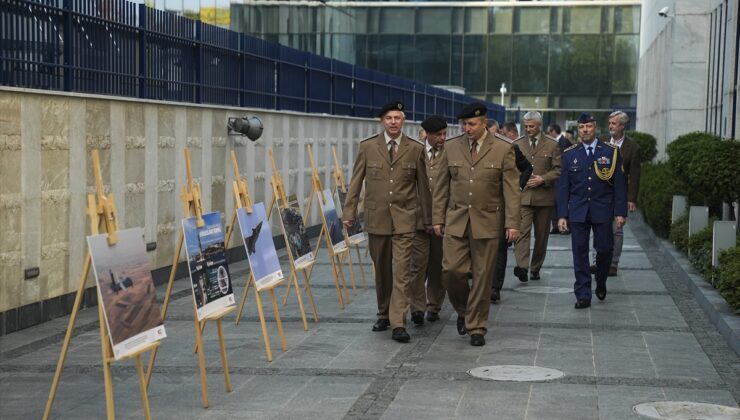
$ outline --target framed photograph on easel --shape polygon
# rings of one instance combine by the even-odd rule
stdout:
[[[297,198],[295,194],[288,196],[288,206],[285,208],[278,206],[280,217],[294,260],[295,269],[300,269],[305,268],[314,262],[314,258],[310,242],[307,234]]]
[[[237,216],[254,281],[255,286],[258,291],[277,285],[285,279],[276,251],[272,235],[271,227],[267,218],[264,203],[260,202],[252,205],[252,213],[248,213],[244,207],[237,209]]]
[[[347,228],[347,234],[349,242],[353,245],[358,244],[367,239],[367,235],[363,229],[363,223],[361,215],[358,214],[357,218],[352,226]],[[346,191],[343,191],[341,188],[337,188],[336,193],[336,207],[339,218],[341,219],[342,215],[342,206],[346,199]]]
[[[321,193],[323,196],[323,204],[320,200],[320,205],[326,225],[334,253],[339,253],[345,251],[347,248],[347,244],[344,235],[342,222],[337,213],[332,194],[330,189],[324,189]]]

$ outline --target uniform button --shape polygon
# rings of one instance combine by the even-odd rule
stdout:
[[[588,180],[591,180],[593,178],[589,177],[588,176]]]
[[[469,192],[469,196],[472,196],[472,192]]]
[[[469,203],[468,208],[472,208],[472,204],[471,206]]]
[[[473,183],[473,181],[474,180],[470,179],[470,183]]]
[[[393,180],[391,178],[390,183],[393,183]]]
[[[590,201],[590,197],[586,199],[588,200],[589,201]]]
[[[586,188],[590,191],[591,189],[591,187]]]
[[[392,207],[392,203],[389,203],[389,207]]]
[[[471,167],[471,171],[474,170],[474,167]]]
[[[391,191],[388,193],[391,195],[394,193]]]
[[[393,171],[393,167],[391,167],[390,170]]]

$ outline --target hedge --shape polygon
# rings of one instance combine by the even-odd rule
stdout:
[[[641,162],[644,164],[652,161],[657,154],[657,141],[655,137],[648,133],[636,131],[627,131],[626,136],[632,139],[639,145],[640,149]]]
[[[660,237],[668,237],[670,230],[672,201],[673,195],[682,195],[682,191],[679,183],[677,183],[669,164],[661,162],[654,164],[650,163],[642,165],[642,169],[638,199],[639,206],[646,221]]]
[[[685,253],[688,252],[689,244],[689,238],[688,234],[689,224],[689,218],[688,214],[683,216],[670,226],[670,230],[669,239],[674,246],[678,249]]]
[[[735,311],[740,311],[740,246],[723,251],[720,255],[719,260],[720,265],[718,271],[715,286],[718,291]]]

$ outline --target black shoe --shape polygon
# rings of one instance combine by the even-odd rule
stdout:
[[[459,335],[465,335],[466,333],[465,324],[465,320],[464,316],[462,316],[458,315],[456,326],[457,326],[457,331]]]
[[[522,282],[528,282],[527,271],[526,269],[516,266],[514,269],[513,274]]]
[[[390,325],[390,323],[388,319],[378,319],[372,328],[372,331],[376,332],[383,331],[387,330]]]
[[[590,300],[580,299],[576,301],[575,308],[576,309],[582,309],[587,308],[591,306],[591,304]]]
[[[606,298],[607,292],[606,286],[605,284],[601,287],[599,287],[597,286],[595,293],[598,299],[602,301]]]
[[[591,274],[595,274],[597,271],[597,267],[595,264],[590,266],[590,272]]]
[[[481,346],[485,345],[485,339],[483,335],[479,334],[472,334],[471,337],[470,342],[471,346]]]
[[[439,314],[436,312],[427,312],[426,319],[427,321],[434,322],[438,321],[440,318]]]
[[[540,279],[539,271],[532,271],[530,274],[530,280],[540,280],[541,278]]]
[[[492,292],[491,297],[491,303],[495,304],[499,303],[500,299],[500,291],[494,289]]]
[[[405,328],[401,327],[398,327],[393,329],[392,334],[392,339],[399,342],[405,343],[409,342],[410,338],[409,334],[406,332]]]
[[[423,325],[424,323],[424,312],[422,311],[416,311],[411,313],[411,319],[414,324],[418,326],[419,325]]]

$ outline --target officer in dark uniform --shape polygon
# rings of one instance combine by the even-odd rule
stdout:
[[[590,307],[591,301],[591,277],[588,258],[590,232],[594,235],[594,247],[597,253],[596,262],[596,296],[603,301],[607,295],[606,281],[613,252],[612,220],[619,227],[624,225],[627,215],[627,186],[622,167],[622,160],[617,148],[596,139],[596,122],[590,114],[582,114],[578,120],[578,132],[582,142],[565,150],[562,159],[562,168],[558,184],[557,204],[558,226],[561,232],[570,227],[571,233],[575,278],[574,290],[577,301],[574,308],[579,309]]]

